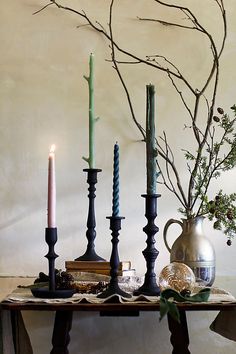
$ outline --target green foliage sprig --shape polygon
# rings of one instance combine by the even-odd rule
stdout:
[[[227,244],[230,246],[232,242],[232,238],[236,235],[236,207],[235,203],[236,201],[236,193],[228,194],[230,195],[224,194],[221,189],[216,196],[214,200],[211,200],[203,205],[203,213],[205,213],[210,221],[213,221],[213,225],[214,229],[218,230],[222,230],[228,237]]]
[[[226,194],[220,189],[215,198],[211,199],[207,196],[208,188],[212,179],[216,179],[220,177],[221,173],[233,169],[236,165],[236,132],[235,128],[236,122],[236,105],[232,105],[231,109],[233,112],[233,118],[226,114],[222,108],[218,107],[217,110],[217,115],[213,116],[212,124],[209,133],[209,137],[206,143],[206,149],[201,155],[194,177],[192,217],[202,215],[207,216],[209,220],[214,222],[213,227],[217,230],[222,230],[228,237],[227,244],[231,245],[231,240],[236,234],[236,193]],[[197,154],[194,154],[188,150],[184,150],[185,157],[187,161],[188,169],[192,175],[193,172],[191,165],[196,163]],[[179,211],[186,216],[186,208],[180,208]],[[196,213],[193,210],[198,201],[200,202]]]

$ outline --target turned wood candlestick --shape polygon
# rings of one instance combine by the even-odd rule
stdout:
[[[119,236],[119,232],[121,228],[121,220],[125,218],[124,217],[118,216],[111,216],[106,218],[110,220],[110,229],[112,232],[112,250],[110,260],[110,268],[111,266],[110,274],[111,278],[107,289],[103,292],[97,295],[98,298],[106,298],[112,295],[113,295],[117,294],[127,298],[132,296],[121,289],[120,288],[118,282],[119,265],[120,263],[118,250]]]
[[[155,247],[155,235],[160,229],[155,225],[154,221],[157,215],[157,198],[161,196],[158,194],[145,194],[141,196],[145,198],[145,216],[148,221],[147,225],[142,229],[147,235],[147,239],[146,241],[147,245],[146,249],[142,252],[146,261],[147,271],[145,275],[144,284],[138,289],[134,291],[134,295],[139,295],[141,294],[149,296],[157,296],[160,294],[160,290],[156,282],[156,275],[154,271],[155,265],[155,261],[159,253]]]
[[[89,204],[87,222],[87,229],[86,236],[88,241],[87,246],[86,252],[81,256],[75,259],[75,261],[104,261],[106,260],[96,254],[95,247],[96,229],[95,231],[96,226],[95,207],[95,200],[96,196],[95,192],[96,190],[95,186],[97,182],[97,173],[103,171],[100,169],[95,169],[90,168],[82,170],[87,173],[87,182],[89,185],[88,191],[89,191],[88,197],[89,199]]]
[[[54,247],[57,241],[57,228],[46,228],[45,231],[45,240],[48,245],[48,253],[44,256],[48,259],[49,277],[49,283],[48,287],[36,288],[32,288],[31,290],[32,294],[36,297],[43,298],[66,298],[70,297],[75,293],[75,289],[56,289],[55,265],[55,260],[58,256],[55,252]]]

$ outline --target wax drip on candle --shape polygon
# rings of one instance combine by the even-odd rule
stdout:
[[[119,146],[117,142],[114,146],[114,155],[113,174],[113,190],[112,209],[112,216],[118,216],[119,214]]]

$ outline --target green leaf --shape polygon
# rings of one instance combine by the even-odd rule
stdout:
[[[160,316],[159,321],[161,321],[168,312],[169,310],[169,308],[167,304],[168,302],[169,301],[164,298],[162,296],[160,299]]]
[[[177,302],[204,302],[208,301],[210,294],[211,289],[209,288],[203,288],[205,289],[201,289],[198,293],[191,296],[187,295],[182,295],[178,292],[173,289],[165,289],[165,290],[161,292],[160,299],[160,321],[162,320],[164,316],[168,313],[172,318],[178,322],[180,322],[180,316],[179,311],[177,306],[173,301],[173,300]],[[171,299],[171,301],[168,300]]]
[[[180,316],[178,308],[175,303],[168,301],[167,300],[168,311],[169,315],[176,321],[179,323],[180,323]]]

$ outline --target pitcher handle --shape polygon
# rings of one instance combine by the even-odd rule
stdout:
[[[183,223],[179,220],[173,219],[169,219],[165,225],[164,227],[163,234],[164,241],[165,245],[169,252],[171,252],[171,248],[169,246],[167,242],[167,231],[170,225],[174,223],[175,223],[179,224],[183,229]]]

